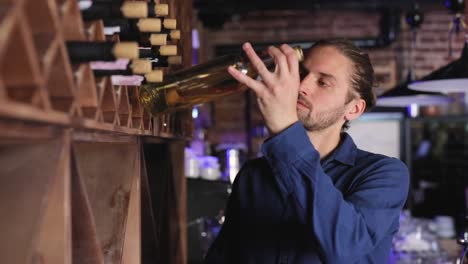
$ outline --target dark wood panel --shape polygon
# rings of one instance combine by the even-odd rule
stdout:
[[[183,159],[184,143],[182,141],[163,144],[148,144],[144,146],[144,151],[147,168],[149,192],[151,196],[151,204],[154,214],[154,220],[156,235],[156,256],[159,263],[182,264],[186,263],[187,259],[186,238],[186,202],[185,177],[183,173]]]

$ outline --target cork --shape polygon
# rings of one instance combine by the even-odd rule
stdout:
[[[159,50],[160,55],[165,56],[173,56],[177,55],[177,46],[175,45],[164,45],[166,46],[161,46]]]
[[[167,16],[169,12],[169,9],[168,4],[156,4],[155,3],[154,12],[156,15],[157,16]]]
[[[163,22],[163,24],[164,28],[169,29],[176,29],[177,24],[177,20],[175,19],[173,19],[165,18]]]
[[[170,33],[170,38],[173,40],[179,40],[181,36],[181,34],[180,30],[171,30]]]
[[[150,42],[152,46],[162,46],[167,44],[167,34],[151,34],[149,38]]]
[[[163,80],[163,71],[159,70],[154,70],[150,72],[146,74],[145,73],[145,78],[148,83],[153,83],[162,82]]]
[[[154,18],[141,18],[143,19],[139,19],[137,25],[139,31],[142,32],[160,32],[162,27],[161,20],[162,19]]]
[[[124,1],[121,7],[121,11],[123,15],[127,18],[144,18],[148,16],[148,3],[144,1],[138,1],[132,2],[128,1]]]
[[[167,59],[168,64],[171,65],[178,65],[182,64],[182,56],[169,56]]]
[[[112,52],[116,58],[122,58],[135,59],[139,57],[139,53],[138,44],[137,42],[119,42],[121,43],[116,43],[113,48]]]
[[[134,59],[136,60],[132,60],[130,67],[131,68],[133,73],[136,74],[146,74],[152,71],[152,62],[148,60],[144,59]]]

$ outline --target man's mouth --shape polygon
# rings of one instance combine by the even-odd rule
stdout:
[[[301,101],[298,100],[297,102],[297,106],[303,107],[304,108],[308,108],[308,107],[305,102]]]
[[[299,94],[297,102],[297,106],[300,107],[298,106],[309,109],[310,111],[312,108],[312,106],[308,100],[303,95]]]

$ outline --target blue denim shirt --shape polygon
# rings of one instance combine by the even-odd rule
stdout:
[[[233,191],[229,199],[226,211],[226,220],[216,240],[211,247],[206,258],[206,263],[299,263],[376,263],[380,264],[388,262],[393,235],[397,232],[399,225],[399,214],[406,200],[409,184],[408,170],[400,160],[364,151],[357,149],[350,136],[344,133],[338,147],[326,158],[321,162],[319,154],[310,141],[302,124],[298,122],[279,134],[265,142],[262,147],[264,157],[250,161],[240,171],[233,185]]]

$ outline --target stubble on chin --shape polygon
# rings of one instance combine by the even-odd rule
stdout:
[[[344,114],[345,108],[343,105],[342,107],[338,107],[334,109],[313,114],[312,109],[314,108],[310,108],[309,111],[302,110],[298,110],[298,119],[303,125],[306,130],[310,132],[315,131],[320,131],[325,129],[337,123],[341,119]]]

